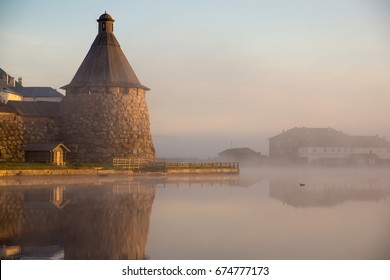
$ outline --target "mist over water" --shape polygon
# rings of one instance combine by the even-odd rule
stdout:
[[[218,156],[219,153],[226,149],[241,147],[250,147],[256,151],[260,152],[263,154],[268,154],[268,139],[266,135],[261,133],[254,135],[249,134],[245,137],[232,134],[225,134],[225,135],[213,133],[203,134],[186,134],[164,135],[154,135],[153,139],[157,154],[158,157],[175,158],[196,157],[202,159],[212,159]]]
[[[238,181],[232,184],[207,186],[196,184],[181,188],[173,185],[157,190],[151,221],[151,233],[148,245],[150,256],[159,259],[192,259],[196,258],[217,259],[390,259],[390,252],[390,200],[390,177],[387,170],[294,168],[254,169],[243,169]]]
[[[116,259],[336,259],[390,259],[390,174],[387,169],[373,168],[328,168],[300,167],[260,168],[241,168],[241,174],[190,175],[125,177],[19,178],[0,179],[1,217],[1,246],[20,246],[21,253],[15,258]]]

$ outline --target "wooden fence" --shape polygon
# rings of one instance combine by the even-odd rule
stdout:
[[[220,169],[224,168],[231,169],[238,169],[240,165],[236,162],[165,162],[167,163],[163,163],[165,167],[165,168],[184,169],[197,169],[216,168]]]
[[[148,158],[128,157],[114,157],[113,160],[113,165],[115,168],[119,168],[131,170],[138,170],[149,165],[153,163],[154,161]]]
[[[152,169],[158,171],[165,171],[168,169],[178,169],[176,170],[185,169],[239,169],[239,164],[236,162],[156,162],[150,159],[146,158],[133,158],[135,157],[124,158],[115,157],[113,160],[113,165],[115,168],[119,168],[138,171],[142,169]]]

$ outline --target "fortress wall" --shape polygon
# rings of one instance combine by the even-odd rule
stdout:
[[[10,113],[4,114],[0,114],[0,162],[4,162],[11,161],[20,162],[24,160],[24,153],[23,149],[24,145],[24,138],[23,125],[20,117],[15,114]]]
[[[56,118],[42,117],[21,117],[22,121],[24,130],[24,136],[25,144],[37,142],[45,142],[58,141],[61,139],[59,138],[61,125],[60,119]]]
[[[145,91],[142,89],[113,87],[107,88],[88,88],[67,89],[67,94],[63,101],[63,139],[66,145],[70,148],[71,152],[68,156],[68,160],[75,162],[112,162],[112,157],[128,157],[132,156],[141,157],[155,158],[155,152],[151,136],[148,110],[145,98]]]
[[[28,117],[16,115],[16,114],[9,113],[0,115],[0,162],[24,162],[24,146],[29,143],[36,142],[44,142],[59,141],[60,123],[58,119],[43,117]]]

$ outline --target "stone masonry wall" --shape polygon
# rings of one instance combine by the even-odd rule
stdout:
[[[0,114],[0,162],[12,161],[19,162],[24,161],[24,150],[23,152],[24,144],[24,140],[23,125],[20,117],[14,114]]]
[[[24,145],[35,142],[42,142],[59,141],[60,123],[59,119],[43,117],[26,117],[13,114],[0,114],[0,162],[24,162]]]
[[[25,144],[37,142],[42,142],[61,141],[60,136],[61,122],[61,118],[37,117],[21,117],[24,131],[24,138]]]
[[[71,151],[68,155],[68,160],[75,162],[112,162],[112,157],[139,157],[155,159],[155,151],[151,136],[148,110],[145,98],[145,91],[142,89],[112,87],[114,88],[86,88],[68,89],[66,96],[63,101],[63,128],[62,132],[64,143],[69,147]]]

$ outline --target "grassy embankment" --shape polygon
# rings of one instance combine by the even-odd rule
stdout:
[[[74,164],[63,166],[58,166],[53,164],[47,163],[8,163],[10,162],[4,162],[0,163],[0,170],[26,170],[59,169],[91,169],[95,168],[110,169],[114,169],[114,167],[109,163],[90,163]]]

